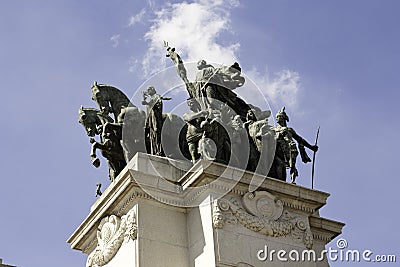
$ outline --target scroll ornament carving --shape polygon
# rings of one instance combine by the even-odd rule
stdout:
[[[102,219],[98,228],[97,233],[97,246],[95,250],[89,255],[87,262],[86,267],[96,267],[103,266],[112,260],[124,242],[128,242],[130,240],[135,240],[137,237],[137,231],[136,214],[134,210],[131,210],[125,215],[120,218],[114,215],[108,216]]]
[[[305,219],[297,216],[292,216],[288,211],[284,211],[282,202],[267,192],[257,192],[253,193],[248,193],[244,195],[242,201],[243,205],[236,199],[226,200],[228,199],[219,199],[213,202],[213,226],[216,228],[222,228],[227,223],[239,223],[250,230],[268,236],[277,237],[290,236],[296,241],[304,243],[307,249],[311,249],[313,245],[313,239],[311,231],[308,224]]]

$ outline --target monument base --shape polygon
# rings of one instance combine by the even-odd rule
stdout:
[[[343,223],[319,217],[318,210],[325,205],[329,194],[291,184],[274,179],[261,177],[249,172],[206,161],[199,161],[193,166],[189,163],[138,153],[97,201],[93,205],[88,216],[68,240],[72,248],[88,254],[87,267],[105,266],[110,267],[173,267],[236,266],[241,267],[276,266],[330,266],[322,253],[327,243],[341,233]],[[249,193],[249,185],[254,181],[262,181],[260,187],[254,192]]]

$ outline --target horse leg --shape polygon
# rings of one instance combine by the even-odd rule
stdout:
[[[91,152],[90,156],[92,164],[97,168],[100,166],[100,161],[97,157],[96,153],[96,149],[99,148],[99,144],[98,142],[94,142],[92,145],[91,150]]]
[[[113,182],[126,165],[125,161],[123,160],[118,160],[114,158],[108,160],[109,172],[109,177],[112,182]]]
[[[109,171],[109,178],[112,182],[114,181],[116,176],[117,176],[115,168],[113,165],[111,160],[108,160],[107,163],[108,163]]]

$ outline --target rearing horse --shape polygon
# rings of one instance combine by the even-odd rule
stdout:
[[[92,144],[90,157],[93,165],[97,168],[100,166],[100,161],[96,155],[96,150],[100,149],[102,154],[107,160],[109,168],[109,176],[110,180],[114,181],[115,177],[119,174],[126,165],[123,150],[121,144],[121,125],[113,123],[112,118],[93,108],[85,108],[81,107],[78,112],[79,121],[84,127],[88,135]],[[100,142],[95,141],[94,136],[99,134],[100,138]]]
[[[92,89],[92,99],[96,101],[102,113],[108,115],[109,113],[113,113],[115,122],[123,124],[125,128],[124,133],[123,147],[129,159],[134,156],[137,152],[145,152],[148,139],[144,132],[144,127],[146,116],[145,112],[131,103],[127,96],[122,91],[115,87],[103,84],[98,84],[95,81],[91,89]],[[187,158],[189,154],[185,138],[186,130],[185,122],[177,115],[170,113],[163,113],[163,147],[168,157],[179,159],[183,159]],[[127,118],[126,122],[123,118]]]
[[[91,88],[92,92],[92,99],[99,105],[100,111],[107,115],[110,113],[113,113],[115,122],[117,122],[119,116],[122,108],[127,107],[134,106],[130,101],[126,95],[121,91],[119,89],[112,86],[103,84],[99,84],[95,81]]]

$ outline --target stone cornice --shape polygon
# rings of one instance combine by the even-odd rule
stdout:
[[[138,199],[149,201],[159,201],[161,206],[165,204],[167,208],[180,209],[186,213],[186,207],[190,208],[199,204],[210,194],[217,198],[224,195],[243,196],[248,192],[250,183],[253,178],[261,180],[261,186],[256,190],[269,192],[279,198],[282,202],[284,207],[295,213],[309,216],[325,204],[329,194],[327,193],[302,187],[274,179],[258,176],[252,173],[216,163],[200,160],[193,166],[185,162],[181,162],[140,153],[138,153],[116,179],[110,185],[93,205],[87,217],[67,241],[73,249],[81,250],[86,253],[90,252],[94,246],[94,241],[99,221],[106,216],[114,215],[121,216],[131,208]],[[333,237],[339,230],[339,226],[329,226],[325,220],[322,226],[318,228],[318,220],[313,218],[312,228],[319,229],[323,231],[332,231]],[[160,176],[160,174],[164,168],[166,176]]]
[[[337,236],[342,233],[342,229],[345,225],[344,223],[320,217],[313,215],[312,214],[309,218],[310,227],[313,233],[315,239],[322,240],[320,241],[325,241],[325,244],[329,242]]]
[[[218,185],[223,189],[227,190],[228,187],[223,188],[225,183],[226,184],[239,182],[232,188],[228,191],[243,195],[243,194],[249,191],[249,185],[253,179],[262,181],[260,187],[256,190],[265,190],[279,196],[287,207],[308,213],[313,213],[326,204],[326,201],[330,194],[323,192],[295,185],[271,178],[266,178],[262,176],[246,171],[216,163],[212,163],[200,160],[179,180],[183,188],[194,187],[201,187],[202,185],[209,184],[208,186],[217,189]],[[217,179],[221,180],[221,183],[209,183]]]
[[[106,212],[109,208],[115,201],[120,194],[125,191],[126,188],[130,186],[129,173],[128,169],[126,167],[120,174],[115,181],[111,183],[109,187],[104,191],[102,195],[92,206],[89,214],[77,229],[71,236],[67,241],[73,249],[81,250],[89,244],[89,240],[93,239],[94,235],[93,229],[97,228],[96,222],[99,222],[103,217],[112,214],[106,214]],[[85,235],[89,233],[90,231],[89,237]],[[83,235],[87,237],[83,240]]]

